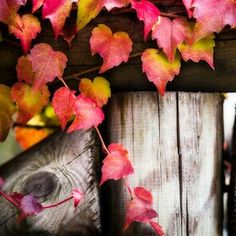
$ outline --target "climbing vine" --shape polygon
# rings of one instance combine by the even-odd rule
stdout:
[[[114,143],[107,147],[98,128],[105,118],[102,108],[111,96],[110,83],[101,75],[106,71],[125,63],[131,58],[140,56],[142,63],[142,69],[150,82],[154,83],[160,94],[164,95],[167,83],[180,73],[181,65],[181,60],[198,62],[203,59],[214,70],[213,54],[215,45],[214,34],[220,32],[226,27],[236,27],[236,0],[191,0],[173,1],[121,0],[37,0],[30,1],[24,0],[0,0],[0,21],[8,26],[9,34],[13,34],[20,41],[24,54],[17,61],[16,69],[18,81],[11,88],[5,85],[0,84],[0,140],[4,141],[9,131],[14,124],[25,125],[48,105],[52,95],[52,106],[62,128],[67,133],[73,132],[77,130],[95,128],[102,145],[103,150],[106,156],[103,161],[102,174],[100,185],[109,180],[123,180],[131,199],[127,203],[126,211],[125,230],[133,221],[149,223],[158,235],[164,235],[164,232],[159,224],[152,220],[157,217],[156,211],[152,208],[153,200],[151,192],[143,187],[131,188],[126,177],[133,174],[134,170],[129,159],[128,151],[122,144]],[[65,77],[64,72],[68,59],[64,53],[54,50],[48,43],[41,43],[31,46],[31,42],[42,32],[40,20],[33,14],[41,8],[42,18],[50,20],[55,38],[62,36],[70,45],[76,34],[82,29],[104,9],[112,14],[115,8],[127,14],[134,12],[144,27],[144,41],[149,37],[158,44],[155,48],[149,48],[140,53],[132,54],[133,46],[132,38],[125,31],[115,32],[103,23],[93,29],[89,42],[92,55],[98,54],[103,60],[103,65]],[[18,219],[22,220],[30,216],[38,214],[42,211],[59,205],[73,199],[75,208],[83,198],[84,194],[78,189],[74,189],[67,199],[49,206],[43,206],[31,195],[24,196],[20,193],[13,193],[7,194],[0,190],[0,195],[16,207],[20,213]],[[167,4],[172,4],[177,2],[185,7],[185,11],[175,12],[165,12],[160,10]],[[80,79],[78,90],[71,90],[66,83],[67,79]],[[58,79],[63,86],[51,94],[48,88],[48,83],[54,83]],[[66,19],[74,10],[78,12],[76,24],[66,24]],[[98,75],[93,80],[82,76],[93,71],[98,71]],[[32,11],[21,15],[21,10],[25,5],[31,7]],[[10,41],[0,34],[0,41]],[[0,187],[4,186],[4,180],[0,179]]]

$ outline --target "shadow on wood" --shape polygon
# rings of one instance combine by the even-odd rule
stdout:
[[[24,222],[20,224],[16,224],[17,213],[16,209],[8,202],[4,199],[0,197],[0,236],[18,235],[22,236],[31,235],[46,235],[71,236],[75,235],[88,236],[92,236],[99,235],[100,229],[100,215],[98,191],[98,177],[97,172],[99,169],[99,149],[95,133],[91,130],[86,132],[75,132],[71,134],[67,134],[60,132],[56,133],[37,145],[25,152],[0,168],[0,175],[7,181],[3,190],[7,192],[22,192],[25,194],[31,194],[44,204],[49,205],[57,202],[69,196],[73,188],[78,188],[85,193],[85,198],[75,210],[72,201],[51,209],[45,210],[37,216],[30,217]]]

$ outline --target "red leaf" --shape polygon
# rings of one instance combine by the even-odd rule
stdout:
[[[62,87],[55,92],[52,101],[52,105],[56,114],[58,117],[60,121],[61,127],[64,129],[69,120],[71,119],[74,113],[74,108],[76,99],[75,92],[76,91],[72,91],[65,87]]]
[[[65,23],[66,19],[69,15],[71,11],[73,0],[57,0],[59,1],[51,0],[44,0],[43,9],[42,15],[43,13],[43,18],[45,18],[49,19],[53,27],[55,38],[57,38],[60,34],[62,30]]]
[[[6,24],[15,26],[16,27],[20,28],[19,23],[18,21],[17,23],[17,12],[20,6],[25,4],[27,2],[24,0],[0,0],[0,21],[1,21]]]
[[[33,72],[35,72],[35,79],[33,85],[34,90],[40,89],[41,88],[48,82],[52,82],[56,77],[61,78],[63,74],[64,70],[66,66],[67,58],[64,53],[58,51],[54,51],[50,45],[45,43],[41,43],[36,45],[31,50],[29,57],[29,58],[32,63]]]
[[[190,35],[192,35],[192,27],[190,22],[183,18],[177,18],[172,21],[169,18],[165,17],[160,17],[159,20],[158,24],[157,24],[153,27],[152,38],[152,39],[156,39],[159,47],[163,49],[169,60],[169,61],[173,62],[175,58],[175,53],[178,45],[184,41],[184,40],[189,41]]]
[[[43,108],[44,106],[48,104],[50,93],[47,87],[47,86],[42,87],[42,89],[40,92],[39,90],[35,92],[32,90],[31,86],[25,83],[21,82],[17,82],[12,86],[11,90],[11,94],[12,100],[16,102],[18,106],[18,113],[17,122],[25,124],[26,123],[35,115],[39,113]]]
[[[226,25],[230,25],[231,27],[235,27],[236,25],[236,1],[234,0],[195,0],[192,5],[194,8],[193,16],[196,18],[197,22],[195,28],[195,30],[194,41],[198,41],[200,39],[208,36],[214,32],[220,32]]]
[[[29,195],[25,195],[22,199],[20,203],[20,212],[19,219],[20,221],[23,220],[29,216],[36,215],[40,213],[43,209],[43,207],[33,196]]]
[[[106,181],[110,179],[118,180],[133,173],[135,171],[134,170],[128,158],[128,151],[120,144],[110,144],[108,148],[109,152],[110,152],[103,161],[102,172],[102,178],[100,184],[101,185]]]
[[[105,6],[108,11],[109,11],[114,8],[120,8],[125,6],[129,4],[129,0],[105,0],[104,6]]]
[[[24,196],[20,193],[16,192],[12,193],[9,195],[9,197],[12,201],[16,203],[16,204],[20,209],[21,201],[22,200]]]
[[[173,80],[174,76],[179,74],[181,65],[180,62],[180,56],[177,54],[173,63],[169,62],[166,56],[161,52],[156,49],[146,49],[143,53],[141,58],[142,60],[142,67],[143,71],[147,74],[148,79],[155,84],[159,91],[161,95],[164,95],[166,86],[168,82]]]
[[[158,223],[151,221],[149,222],[150,224],[153,228],[157,234],[157,235],[162,236],[166,235],[165,234],[162,228]]]
[[[96,127],[100,124],[101,124],[104,119],[104,115],[102,109],[98,107],[97,106],[95,102],[91,99],[83,96],[84,95],[79,95],[76,99],[74,109],[75,115],[75,119],[72,124],[69,128],[67,132],[69,133],[76,130],[93,128],[91,127]]]
[[[62,30],[60,34],[67,43],[68,43],[69,47],[71,47],[71,43],[72,41],[75,37],[77,32],[77,28],[75,23],[70,20],[70,18],[68,18],[69,20],[66,21]]]
[[[139,0],[141,1],[135,0],[131,0],[132,8],[136,10],[139,20],[143,21],[144,23],[144,38],[146,39],[153,26],[156,24],[160,15],[160,11],[159,10],[155,5],[150,2],[146,0]]]
[[[188,17],[191,18],[193,14],[193,5],[192,7],[194,0],[182,0],[184,4],[188,14]]]
[[[93,55],[97,53],[103,58],[103,64],[100,70],[100,74],[114,67],[119,65],[123,62],[127,62],[129,58],[130,53],[132,50],[132,42],[127,33],[123,32],[118,32],[113,35],[111,30],[110,29],[110,28],[103,24],[99,24],[99,26],[94,29],[92,33],[92,35],[90,39],[90,43],[92,54]]]
[[[151,193],[143,187],[136,187],[134,190],[134,192],[137,198],[141,199],[142,200],[148,204],[151,204],[152,206],[153,202],[153,198]]]
[[[22,24],[23,24],[21,28],[20,29],[14,26],[9,26],[9,32],[15,35],[16,38],[20,39],[23,49],[24,53],[27,53],[30,48],[31,43],[32,39],[36,38],[37,34],[41,32],[41,28],[39,20],[34,16],[30,14],[26,14],[21,17]]]
[[[40,8],[43,4],[44,0],[33,0],[33,7],[32,11],[33,13]]]
[[[72,191],[72,195],[74,200],[74,207],[77,207],[81,200],[83,199],[84,195],[79,189],[75,189]]]
[[[17,75],[19,81],[23,81],[30,84],[33,83],[35,76],[32,70],[32,64],[28,57],[29,56],[22,56],[18,59],[16,67]]]

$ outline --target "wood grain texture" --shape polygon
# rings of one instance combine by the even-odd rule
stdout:
[[[221,158],[222,136],[222,98],[220,94],[184,93],[168,93],[162,98],[156,93],[139,92],[141,93],[121,93],[114,95],[108,108],[108,141],[122,143],[129,151],[130,156],[135,168],[135,174],[128,179],[132,186],[143,186],[151,190],[154,196],[154,207],[159,213],[159,221],[168,236],[183,236],[187,235],[196,236],[221,236],[221,212],[222,208],[221,191]],[[110,206],[110,211],[106,217],[109,228],[106,235],[124,235],[128,236],[155,235],[151,228],[144,224],[132,224],[126,233],[122,233],[123,218],[125,203],[128,197],[127,193],[118,193],[122,187],[121,181],[115,184],[111,181],[106,184],[105,190],[109,196],[116,196]],[[113,231],[115,225],[119,228]],[[120,222],[118,226],[115,222]]]
[[[42,21],[42,32],[33,43],[49,43],[54,48],[63,52],[68,56],[68,65],[65,71],[65,76],[80,72],[92,67],[97,66],[102,64],[102,59],[99,55],[92,56],[90,51],[89,40],[92,31],[98,24],[103,23],[109,26],[114,32],[121,31],[126,31],[134,42],[132,54],[143,52],[145,48],[157,47],[156,42],[149,40],[145,43],[143,39],[143,24],[139,22],[134,14],[124,14],[112,15],[104,12],[78,33],[72,44],[71,49],[61,37],[56,41],[54,39],[52,29],[49,21]],[[190,62],[186,63],[182,62],[181,74],[172,82],[168,84],[168,90],[177,91],[207,91],[211,92],[215,91],[219,92],[236,91],[236,69],[235,65],[236,61],[236,31],[223,32],[217,36],[216,40],[215,57],[215,64],[216,70],[212,70],[205,62],[197,63]],[[113,91],[131,91],[156,90],[152,83],[149,82],[141,70],[141,62],[140,58],[130,59],[127,63],[109,71],[103,75],[110,80]],[[6,42],[0,43],[0,83],[13,84],[16,80],[16,74],[15,67],[17,60],[22,54],[22,49]],[[69,84],[76,89],[78,82],[72,80]],[[99,73],[97,72],[84,75],[87,77],[93,77]],[[3,37],[9,37],[7,33]]]
[[[45,205],[53,204],[70,196],[71,192],[74,188],[78,188],[85,193],[85,198],[75,210],[72,201],[66,203],[55,208],[45,210],[37,216],[28,218],[26,222],[19,224],[16,223],[16,209],[2,198],[0,198],[0,236],[21,235],[46,235],[71,236],[75,235],[94,236],[99,234],[100,230],[100,213],[98,191],[98,179],[97,172],[99,169],[99,152],[97,140],[94,132],[92,130],[85,132],[75,132],[71,134],[57,133],[31,149],[25,152],[0,168],[0,175],[7,180],[3,191],[10,192],[21,192],[34,195],[37,199]]]

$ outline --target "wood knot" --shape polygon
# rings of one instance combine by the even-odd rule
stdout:
[[[30,194],[37,198],[41,198],[46,197],[54,191],[59,182],[59,181],[58,177],[54,174],[49,172],[39,172],[27,178],[24,185],[23,190],[23,194]]]

